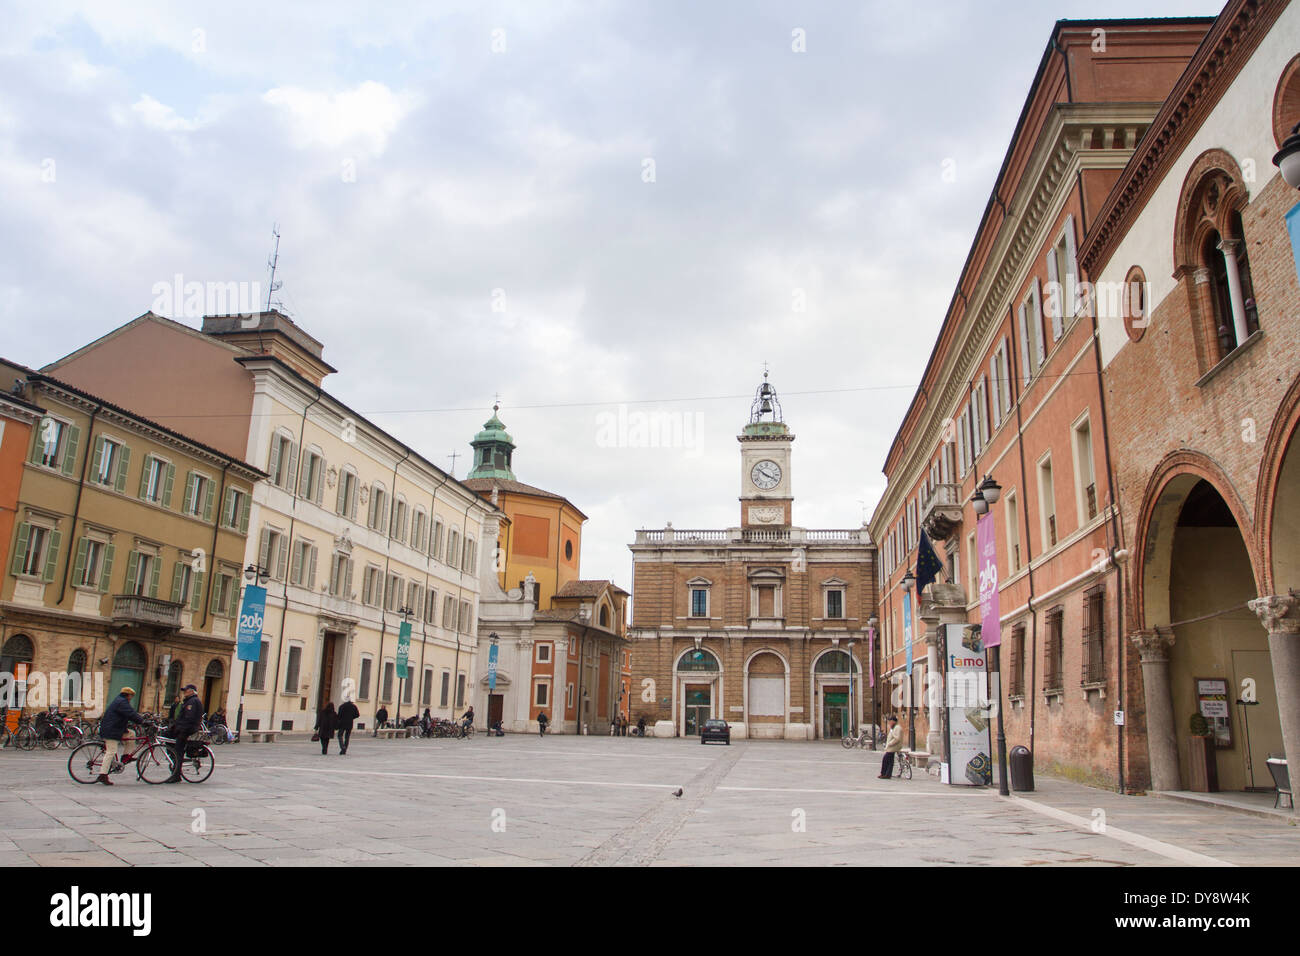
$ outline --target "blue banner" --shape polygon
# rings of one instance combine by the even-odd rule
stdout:
[[[904,625],[906,661],[906,673],[910,676],[913,670],[913,643],[912,620],[910,598],[910,592],[905,591],[903,599]]]
[[[1294,261],[1298,277],[1300,277],[1300,204],[1297,204],[1284,214],[1292,248]]]
[[[250,584],[245,590],[238,621],[237,642],[237,659],[242,661],[257,662],[260,658],[267,589]]]
[[[488,660],[488,674],[490,691],[494,692],[496,685],[498,654],[498,646],[494,644],[490,646]]]

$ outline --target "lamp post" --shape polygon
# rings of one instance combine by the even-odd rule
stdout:
[[[1272,159],[1273,164],[1278,167],[1285,182],[1294,188],[1300,189],[1300,124],[1297,124]]]
[[[915,750],[915,724],[914,691],[910,666],[906,670],[908,719],[909,727],[909,750]],[[905,593],[905,610],[910,610],[910,596],[915,584],[916,578],[911,569],[909,568],[902,581]],[[910,622],[907,636],[908,642],[907,653],[910,665],[911,645]]]
[[[854,662],[853,649],[856,643],[850,640],[847,645],[849,657],[849,680],[848,709],[849,719],[848,736],[854,736],[854,718],[855,714],[854,697],[854,672],[855,666]]]
[[[400,724],[400,711],[403,695],[402,691],[404,687],[410,679],[409,650],[409,636],[408,638],[408,652],[407,677],[403,678],[399,678],[399,686],[396,706],[395,723]],[[401,606],[397,612],[401,617],[404,625],[409,623],[410,617],[415,613],[413,609],[407,606]],[[399,651],[401,646],[401,639],[399,631]]]
[[[251,563],[244,569],[243,576],[246,587],[252,585],[264,586],[269,580],[269,569]],[[248,661],[244,660],[243,665],[239,703],[237,714],[235,739],[239,740],[241,736],[245,693],[247,682]],[[261,645],[259,639],[259,657],[261,652]],[[242,603],[243,589],[241,589],[241,607]]]
[[[872,615],[868,621],[868,629],[870,680],[872,695],[872,703],[870,741],[871,750],[875,750],[875,739],[879,726],[877,682],[875,672],[877,658],[877,643],[876,630],[878,623],[878,616]]]
[[[999,776],[999,795],[1009,796],[1006,740],[1001,689],[1000,640],[1000,625],[997,621],[980,622],[985,645],[989,652],[988,659],[991,673],[996,709],[997,733],[997,752]],[[987,474],[976,491],[973,504],[977,513],[982,515],[988,512],[990,505],[995,504],[1000,498],[1001,486]],[[995,643],[990,647],[987,641],[989,628],[983,627],[986,623],[998,628]]]

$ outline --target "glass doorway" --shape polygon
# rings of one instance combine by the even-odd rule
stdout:
[[[689,685],[686,687],[684,736],[698,736],[705,721],[711,717],[711,688],[707,685]]]
[[[850,726],[847,691],[827,691],[823,693],[823,739],[839,739],[847,734]]]

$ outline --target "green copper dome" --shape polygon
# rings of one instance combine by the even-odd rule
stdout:
[[[494,405],[492,417],[484,423],[483,430],[476,434],[470,445],[474,450],[474,466],[468,478],[495,478],[513,481],[517,479],[511,469],[512,455],[515,445],[504,424],[497,416],[499,405]]]

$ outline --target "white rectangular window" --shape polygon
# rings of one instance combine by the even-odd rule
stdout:
[[[324,474],[324,460],[317,452],[310,450],[304,450],[303,459],[299,481],[298,495],[301,497],[319,504],[321,500]]]
[[[349,470],[344,470],[339,473],[338,484],[338,492],[336,498],[336,513],[346,517],[351,520],[356,520],[358,501],[358,480],[356,475]]]
[[[62,463],[69,427],[66,423],[46,416],[40,423],[37,439],[39,443],[38,462],[43,465],[52,468],[60,468]]]
[[[439,707],[444,708],[449,707],[450,683],[451,676],[449,671],[443,671],[441,676],[440,695],[440,700]]]
[[[1089,416],[1085,415],[1076,425],[1073,430],[1075,467],[1076,493],[1079,525],[1081,526],[1094,519],[1098,512],[1098,500]]]
[[[378,607],[382,599],[382,570],[372,565],[366,568],[362,596],[362,602],[367,605]]]
[[[277,434],[272,439],[267,469],[272,483],[287,491],[294,492],[297,469],[297,451],[295,443],[287,435]]]
[[[104,566],[104,558],[107,546],[104,542],[87,538],[84,543],[85,550],[84,555],[80,558],[82,571],[76,582],[77,586],[92,588],[101,588],[101,576]]]
[[[542,643],[536,644],[536,661],[540,663],[547,663],[551,661],[551,653],[552,647],[550,643]]]
[[[361,660],[360,675],[358,686],[358,699],[363,700],[370,700],[370,690],[373,667],[373,658],[364,655]]]
[[[448,595],[444,601],[442,620],[442,627],[449,630],[454,630],[456,623],[456,604],[454,596]]]
[[[385,661],[383,665],[382,678],[382,687],[380,697],[381,701],[388,702],[392,701],[393,697],[393,686],[395,675],[395,663],[392,661]]]
[[[1043,543],[1043,552],[1049,550],[1056,545],[1058,538],[1057,518],[1055,504],[1052,463],[1050,454],[1041,459],[1038,466],[1041,536]]]
[[[1021,546],[1019,530],[1019,520],[1018,501],[1015,491],[1010,491],[1005,496],[1005,521],[1008,547],[1008,567],[1011,574],[1018,572],[1022,568]]]
[[[535,689],[535,705],[539,707],[544,707],[549,706],[549,696],[550,684],[546,682],[537,682]]]
[[[23,528],[29,529],[27,539],[18,573],[28,576],[43,577],[47,560],[47,546],[51,533],[48,529],[34,525],[24,525]]]
[[[844,590],[841,588],[832,588],[826,590],[825,595],[826,599],[825,616],[829,619],[843,619],[845,615],[844,612]]]
[[[352,561],[348,556],[335,552],[332,561],[330,583],[330,595],[345,600],[351,600]]]
[[[301,646],[292,643],[288,648],[284,686],[283,693],[295,695],[299,693],[299,675],[302,652]]]

